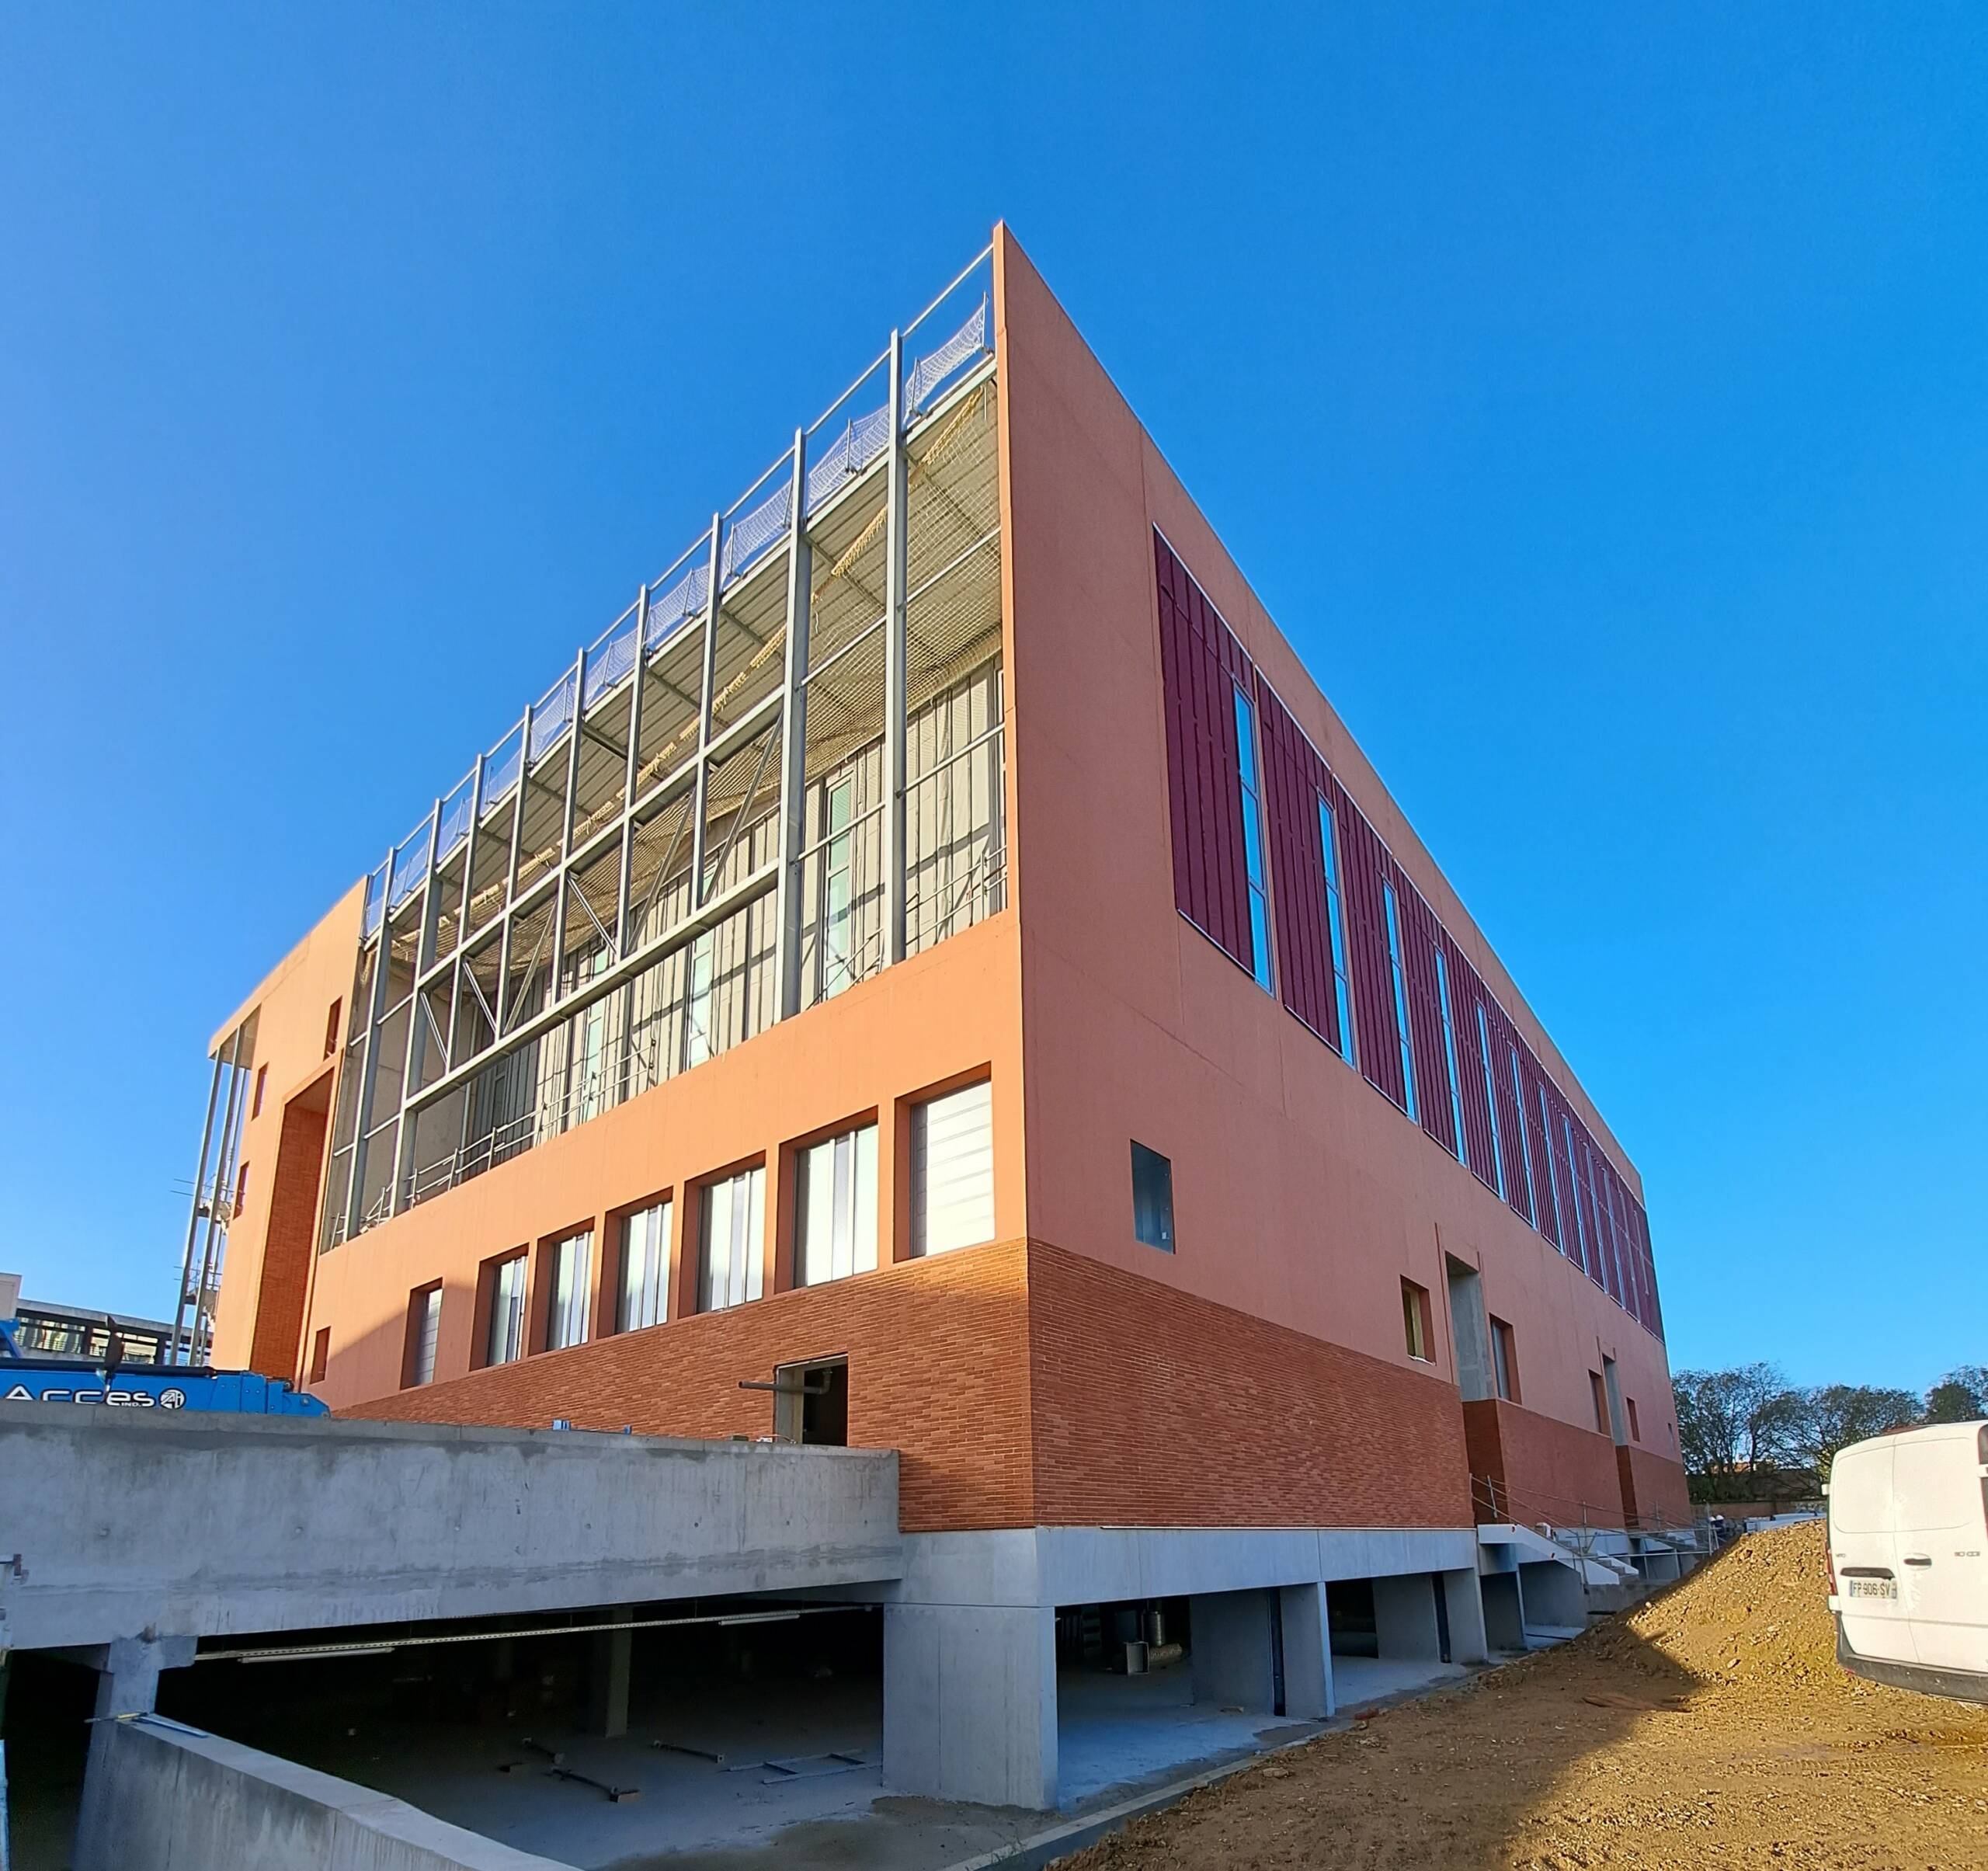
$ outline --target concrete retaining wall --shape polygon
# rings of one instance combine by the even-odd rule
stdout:
[[[142,1632],[203,1636],[528,1612],[877,1581],[902,1572],[895,1452],[327,1419],[203,1416],[16,1402],[0,1413],[0,1499],[36,1504],[8,1538],[21,1552],[19,1570],[0,1575],[0,1639],[22,1649],[95,1644]]]
[[[555,1861],[513,1849],[432,1817],[399,1800],[155,1716],[116,1722],[102,1758],[103,1784],[92,1786],[90,1811],[74,1859],[75,1871],[224,1871],[235,1866],[262,1871],[571,1871]]]

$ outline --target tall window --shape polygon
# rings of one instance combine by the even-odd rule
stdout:
[[[820,993],[824,999],[838,993],[857,979],[853,951],[854,837],[849,829],[854,782],[846,777],[829,789],[825,801],[827,843],[822,859],[822,933]]]
[[[712,1055],[711,1039],[714,1007],[714,980],[716,930],[707,930],[696,938],[690,950],[683,1035],[684,1060],[686,1069],[704,1062]]]
[[[1244,846],[1246,865],[1253,972],[1259,985],[1268,991],[1274,986],[1267,905],[1267,887],[1260,802],[1260,778],[1257,754],[1254,706],[1239,685],[1234,690],[1242,794]]]
[[[1449,982],[1445,957],[1441,942],[1435,946],[1436,968],[1456,1154],[1460,1162],[1468,1163],[1468,1152]]]
[[[1484,1090],[1487,1103],[1493,1151],[1496,1191],[1502,1198],[1507,1196],[1507,1184],[1499,1115],[1496,1110],[1487,1020],[1483,1003],[1480,1000],[1476,1006],[1476,1019]]]
[[[1135,1236],[1140,1243],[1171,1254],[1175,1250],[1170,1160],[1134,1140],[1131,1144]]]
[[[250,1115],[252,1118],[259,1117],[262,1109],[266,1086],[268,1067],[266,1062],[258,1067],[255,1080],[252,1104]]]
[[[700,1239],[699,1309],[707,1313],[728,1308],[760,1298],[763,1289],[764,1167],[756,1165],[732,1177],[704,1185],[699,1205]]]
[[[877,1128],[869,1123],[796,1153],[795,1279],[799,1286],[815,1285],[875,1268],[878,1264]]]
[[[1519,1124],[1517,1146],[1522,1171],[1526,1218],[1537,1226],[1537,1212],[1533,1175],[1531,1165],[1522,1076],[1516,1046],[1507,1049],[1510,1080]]]
[[[425,1386],[434,1381],[443,1294],[442,1285],[437,1282],[414,1293],[410,1299],[408,1333],[409,1341],[407,1382],[409,1386]]]
[[[990,1083],[984,1081],[916,1105],[911,1115],[912,1250],[916,1255],[930,1255],[992,1240],[995,1234]]]
[[[1327,918],[1333,975],[1335,1000],[1341,1054],[1349,1065],[1357,1064],[1357,1045],[1353,1018],[1337,843],[1336,816],[1330,802],[1321,798],[1319,809],[1327,902]]]
[[[588,1311],[590,1295],[593,1235],[591,1229],[575,1233],[554,1243],[551,1251],[548,1285],[546,1343],[548,1349],[564,1348],[586,1342],[589,1336]]]
[[[1566,1254],[1572,1244],[1568,1237],[1565,1208],[1561,1198],[1545,1090],[1543,1083],[1538,1087],[1538,1103],[1542,1141],[1542,1151],[1548,1171],[1548,1194],[1552,1206],[1554,1238],[1561,1251]]]
[[[622,1247],[616,1325],[618,1331],[635,1330],[665,1321],[668,1316],[668,1269],[673,1204],[666,1200],[627,1215],[622,1222]]]
[[[1427,1288],[1404,1278],[1401,1283],[1406,1344],[1409,1356],[1420,1362],[1431,1362],[1430,1345],[1433,1336],[1430,1297]]]
[[[522,1356],[524,1348],[526,1256],[521,1251],[495,1264],[490,1270],[490,1304],[485,1362],[491,1366],[513,1362]]]
[[[1586,1215],[1581,1198],[1579,1174],[1570,1121],[1562,1114],[1562,1128],[1576,1241],[1583,1269],[1591,1270],[1598,1264],[1590,1255]]]
[[[1411,1120],[1419,1121],[1420,1114],[1396,896],[1392,882],[1383,881],[1386,933],[1404,1089],[1405,1110]]]
[[[1500,1400],[1516,1402],[1519,1400],[1517,1363],[1513,1329],[1508,1323],[1492,1316],[1489,1321],[1496,1394]]]

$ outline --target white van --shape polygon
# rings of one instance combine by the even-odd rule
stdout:
[[[1837,1615],[1838,1661],[1861,1675],[1893,1685],[1988,1704],[1988,1421],[1933,1426],[1860,1442],[1839,1452],[1833,1460],[1827,1493],[1831,1609]]]

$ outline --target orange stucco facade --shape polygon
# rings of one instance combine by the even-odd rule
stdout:
[[[922,1530],[1054,1525],[1465,1526],[1476,1476],[1493,1475],[1528,1518],[1599,1520],[1687,1512],[1664,1346],[1176,912],[1169,847],[1167,757],[1152,537],[1170,541],[1639,1195],[1637,1174],[1354,743],[1038,276],[1003,229],[994,252],[995,369],[999,386],[1008,892],[999,913],[324,1254],[278,1201],[277,1157],[291,1205],[328,1089],[329,1009],[350,993],[361,905],[349,894],[249,1002],[269,1087],[245,1135],[248,1197],[231,1230],[215,1358],[304,1382],[340,1411],[457,1421],[547,1422],[715,1436],[770,1431],[766,1382],[780,1364],[846,1356],[850,1441],[903,1449],[905,1525]],[[993,1240],[928,1261],[910,1257],[909,1113],[921,1096],[983,1078],[992,1088]],[[791,1243],[795,1149],[871,1113],[878,1121],[878,1270],[797,1290]],[[766,1167],[763,1297],[727,1312],[695,1315],[696,1189],[714,1175],[756,1161]],[[613,1235],[620,1215],[667,1194],[673,1198],[669,1322],[613,1334]],[[1466,1406],[1459,1392],[1445,1268],[1475,1268],[1488,1310],[1511,1328],[1515,1398]],[[542,1345],[546,1245],[582,1227],[595,1233],[590,1343],[553,1352]],[[478,1370],[479,1280],[486,1262],[528,1250],[527,1355]],[[1129,1143],[1171,1159],[1176,1249],[1161,1253],[1135,1239]],[[440,1283],[434,1382],[407,1388],[410,1295]],[[1640,1424],[1626,1456],[1597,1424],[1591,1386],[1607,1358]],[[1434,1342],[1412,1357],[1402,1332],[1402,1281],[1434,1295]]]

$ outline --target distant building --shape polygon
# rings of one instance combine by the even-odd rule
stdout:
[[[181,1358],[172,1357],[173,1327],[167,1321],[96,1311],[54,1302],[20,1299],[15,1308],[13,1337],[19,1350],[26,1354],[135,1364],[162,1364],[183,1362],[191,1336],[182,1327],[179,1341]]]

